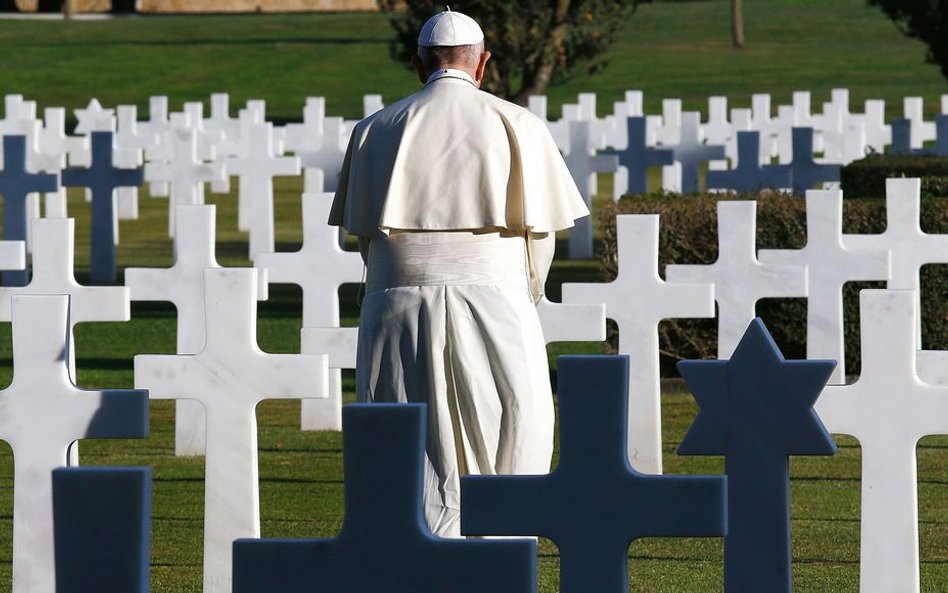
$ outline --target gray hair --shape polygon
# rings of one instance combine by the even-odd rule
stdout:
[[[441,68],[453,65],[464,65],[473,68],[477,67],[481,55],[484,51],[484,41],[472,45],[450,46],[419,46],[417,53],[425,70],[430,73]]]

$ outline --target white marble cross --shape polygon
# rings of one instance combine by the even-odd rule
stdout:
[[[870,250],[887,250],[890,254],[890,274],[887,288],[915,291],[916,299],[921,303],[919,272],[925,264],[948,264],[948,234],[927,234],[920,229],[921,208],[920,180],[916,178],[892,178],[886,180],[886,230],[880,234],[854,235],[843,235],[843,243],[847,248]],[[917,346],[921,348],[921,324],[920,319],[917,329]],[[932,295],[936,298],[944,298],[944,295]]]
[[[936,131],[934,123],[929,121],[924,121],[924,103],[922,97],[905,97],[903,100],[903,109],[904,117],[911,121],[911,149],[922,149],[925,142],[936,140]]]
[[[220,268],[215,255],[216,209],[215,205],[183,205],[176,208],[176,234],[174,240],[174,264],[169,268],[126,268],[125,281],[131,301],[166,301],[174,304],[176,312],[176,354],[195,354],[203,348],[205,341],[204,269]],[[180,399],[176,401],[175,432],[175,454],[181,456],[203,455],[205,451],[205,416],[203,407],[196,401]],[[268,295],[266,276],[262,273],[263,281],[258,284],[258,300],[266,300]]]
[[[363,95],[363,117],[368,117],[384,108],[384,104],[382,95],[378,94]]]
[[[273,195],[273,178],[277,176],[294,176],[300,174],[300,161],[298,157],[281,157],[274,147],[273,134],[273,124],[269,122],[262,122],[248,125],[246,129],[248,142],[244,144],[245,148],[239,156],[228,158],[226,164],[228,172],[239,176],[241,189],[247,191],[251,210],[249,234],[249,258],[253,259],[259,254],[274,251],[275,242]]]
[[[115,150],[114,157],[116,166],[123,168],[137,168],[143,164],[146,151],[153,151],[158,145],[158,136],[143,132],[138,125],[137,116],[137,107],[133,105],[119,105],[117,109],[117,130],[114,138]],[[125,186],[116,189],[116,209],[119,219],[138,219],[138,187]],[[118,226],[116,221],[115,236],[118,237]]]
[[[304,190],[308,192],[333,192],[337,189],[341,173],[348,138],[343,119],[338,117],[326,117],[323,123],[323,131],[319,137],[320,144],[318,148],[310,150],[301,150],[297,151],[301,164],[308,172],[304,182]]]
[[[205,297],[206,342],[200,353],[185,355],[136,355],[134,361],[135,385],[141,388],[148,388],[152,399],[195,399],[205,407],[207,420],[207,446],[205,468],[204,593],[231,593],[232,544],[236,538],[260,537],[257,452],[256,405],[266,398],[326,397],[327,356],[263,353],[256,343],[256,321],[257,271],[252,269],[208,269],[204,272]]]
[[[537,305],[537,311],[546,344],[568,341],[587,341],[600,342],[606,340],[606,309],[603,303],[586,305],[551,301],[544,295]]]
[[[728,101],[726,96],[713,96],[708,98],[708,122],[702,125],[703,137],[708,144],[717,145],[727,145],[731,140],[733,136],[733,132],[731,124],[728,120]]]
[[[322,399],[306,399],[302,401],[301,430],[327,430],[342,431],[341,369],[356,369],[358,334],[358,327],[301,327],[301,354],[328,355],[329,388],[329,397]]]
[[[892,143],[892,133],[891,126],[885,123],[885,100],[867,100],[865,103],[865,112],[864,116],[865,122],[866,145],[880,154],[884,152],[885,147]]]
[[[65,136],[65,108],[45,108],[43,125],[36,130],[36,141],[28,159],[31,169],[39,172],[56,173],[66,167],[67,157],[72,160],[75,154],[85,156],[86,160],[91,160],[89,138],[84,136],[77,137]],[[67,218],[67,189],[61,186],[57,191],[44,193],[45,216],[49,218]]]
[[[224,164],[218,163],[205,163],[197,158],[197,132],[187,124],[187,116],[175,113],[172,117],[172,126],[167,135],[170,139],[168,149],[170,153],[168,161],[154,161],[145,164],[145,180],[151,182],[165,182],[169,184],[169,236],[174,236],[174,214],[176,206],[202,204],[204,200],[204,183],[222,180],[225,176]]]
[[[575,121],[569,123],[570,150],[564,159],[586,205],[592,210],[592,199],[597,190],[596,173],[614,173],[618,167],[618,159],[615,155],[595,154],[595,144],[592,134],[590,122]],[[576,225],[569,231],[569,257],[573,259],[593,257],[593,244],[591,215],[576,221]]]
[[[303,328],[316,327],[332,328],[340,326],[340,309],[338,291],[342,284],[362,282],[364,266],[359,252],[343,250],[339,244],[339,228],[326,224],[332,201],[332,194],[308,193],[302,196],[303,244],[296,252],[261,253],[254,260],[255,267],[266,270],[269,282],[296,284],[303,290]],[[302,428],[306,430],[341,430],[341,375],[338,370],[332,370],[329,377],[329,397],[327,401],[303,401]]]
[[[705,144],[700,141],[700,112],[686,112],[681,114],[680,142],[676,145],[669,147],[673,150],[674,160],[681,164],[681,192],[695,192],[699,190],[700,165],[704,162],[725,158],[725,150],[723,146]]]
[[[67,363],[72,357],[70,329],[74,321],[69,318],[70,298],[65,295],[24,295],[14,297],[7,309],[12,311],[13,339],[13,381],[0,394],[0,438],[9,444],[13,452],[13,593],[56,593],[55,578],[51,471],[67,464],[70,445],[83,438],[145,438],[148,433],[148,401],[146,392],[126,390],[90,391],[77,389]]]
[[[678,144],[680,139],[682,120],[682,103],[680,99],[663,99],[662,104],[662,112],[661,125],[656,131],[656,143],[660,145],[671,146]]]
[[[569,304],[605,304],[607,317],[616,321],[619,329],[619,353],[631,356],[628,417],[629,427],[628,455],[633,467],[640,472],[658,474],[662,473],[659,355],[658,325],[664,319],[684,317],[714,317],[714,291],[711,284],[702,281],[692,284],[664,282],[658,273],[659,239],[659,215],[622,215],[617,217],[617,241],[618,275],[611,283],[563,283],[563,302]]]
[[[922,383],[917,373],[915,328],[919,314],[916,296],[905,290],[863,290],[860,295],[862,371],[856,383],[843,386],[827,386],[814,407],[829,431],[854,436],[862,447],[860,578],[860,592],[865,593],[916,593],[920,592],[916,445],[924,436],[948,434],[948,387]]]
[[[852,281],[887,280],[889,275],[889,252],[883,249],[861,249],[844,245],[842,234],[843,210],[843,193],[838,190],[809,190],[806,197],[806,216],[807,244],[800,250],[759,250],[758,260],[764,264],[807,266],[808,273],[807,328],[807,359],[830,359],[839,361],[829,381],[834,384],[845,384],[844,325],[842,291],[845,283]]]
[[[666,267],[666,278],[670,283],[687,282],[701,283],[710,281],[714,286],[714,294],[718,309],[718,359],[729,359],[747,327],[756,315],[756,302],[763,298],[807,296],[807,274],[805,266],[777,265],[766,265],[759,262],[756,253],[756,201],[719,201],[717,205],[718,221],[718,258],[715,263],[707,265],[670,265]]]

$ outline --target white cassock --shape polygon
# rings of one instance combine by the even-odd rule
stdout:
[[[366,293],[362,303],[355,387],[359,401],[428,403],[424,513],[435,535],[459,537],[460,477],[470,474],[540,474],[549,472],[553,445],[554,413],[545,344],[535,307],[552,259],[555,234],[589,213],[544,122],[526,110],[477,89],[465,72],[444,69],[434,74],[423,89],[361,121],[352,133],[329,221],[359,237],[368,268]]]

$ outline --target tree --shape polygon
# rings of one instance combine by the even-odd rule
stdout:
[[[938,65],[943,76],[948,79],[948,0],[867,0],[868,4],[878,6],[896,25],[906,36],[917,38],[928,46],[927,61]]]
[[[451,7],[474,18],[484,30],[487,47],[492,53],[482,87],[495,94],[525,105],[530,95],[543,93],[550,84],[563,80],[582,66],[591,71],[601,68],[605,63],[602,56],[622,26],[635,10],[636,0],[524,0],[517,2],[502,0],[461,0]],[[396,36],[391,47],[392,57],[406,64],[417,50],[417,35],[425,21],[434,14],[444,9],[444,3],[431,0],[378,0],[381,9],[389,13]]]
[[[744,44],[744,34],[742,8],[742,0],[731,0],[732,24],[732,44],[734,48],[743,48]]]

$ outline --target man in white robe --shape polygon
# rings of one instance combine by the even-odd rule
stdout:
[[[358,401],[421,402],[428,404],[424,513],[433,534],[459,538],[459,477],[470,474],[540,474],[549,472],[553,446],[554,413],[545,345],[536,310],[554,253],[555,234],[589,213],[544,122],[525,109],[478,90],[490,52],[485,51],[480,26],[464,14],[448,11],[433,16],[422,29],[415,65],[424,88],[361,121],[352,132],[329,222],[357,236],[367,267],[366,293],[362,303],[356,375]]]

